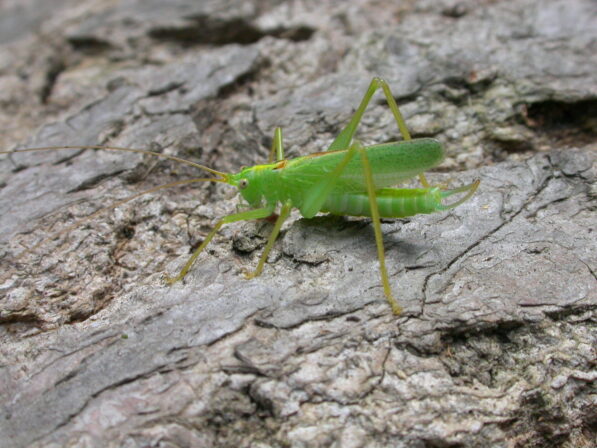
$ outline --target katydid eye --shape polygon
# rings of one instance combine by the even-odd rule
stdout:
[[[245,189],[248,185],[248,180],[246,179],[241,179],[238,185],[240,189]]]

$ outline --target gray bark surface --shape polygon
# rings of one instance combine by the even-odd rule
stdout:
[[[295,212],[287,222],[261,276],[247,282],[242,273],[255,267],[272,225],[268,221],[242,222],[223,227],[182,283],[167,287],[162,279],[177,272],[219,218],[236,211],[240,200],[231,186],[203,183],[158,191],[87,219],[93,212],[143,190],[198,175],[195,168],[126,152],[70,150],[0,155],[0,447],[7,447],[487,447],[593,447],[597,434],[596,353],[597,266],[596,213],[597,8],[592,0],[450,1],[333,1],[51,0],[0,1],[0,150],[55,145],[103,145],[149,149],[192,160],[228,173],[266,161],[275,126],[282,126],[288,158],[324,150],[351,117],[373,75],[387,78],[414,137],[431,136],[443,142],[448,157],[429,181],[454,187],[481,178],[481,186],[473,198],[451,211],[382,222],[390,282],[405,313],[393,316],[384,298],[371,223],[368,219],[321,216],[306,221]],[[358,134],[367,145],[399,139],[399,131],[380,94],[365,115]]]

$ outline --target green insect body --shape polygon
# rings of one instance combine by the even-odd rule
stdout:
[[[229,183],[236,186],[243,182],[240,193],[252,207],[260,207],[265,203],[271,206],[289,201],[307,218],[313,217],[303,206],[312,189],[324,178],[330,175],[346,155],[346,151],[335,151],[301,157],[288,161],[247,168],[236,175],[231,176]],[[438,141],[431,139],[419,139],[401,142],[364,147],[372,169],[376,188],[394,185],[403,182],[440,163],[443,159],[443,151]],[[366,183],[360,159],[353,157],[337,180],[319,211],[340,215],[363,216],[371,216],[368,196],[366,192]],[[385,189],[375,191],[381,217],[403,217],[421,213],[431,213],[441,209],[441,193],[437,187],[422,189]],[[396,166],[402,167],[400,171],[395,170]]]
[[[374,78],[351,120],[325,151],[289,160],[285,159],[281,128],[276,128],[268,163],[246,168],[235,174],[225,173],[178,158],[144,150],[95,146],[89,148],[134,152],[153,155],[189,164],[213,174],[218,177],[184,180],[142,192],[94,213],[89,218],[144,194],[177,185],[206,181],[226,183],[238,188],[241,195],[252,209],[227,216],[219,220],[176,277],[166,278],[167,283],[172,284],[184,278],[197,258],[225,223],[273,217],[278,207],[277,218],[255,271],[245,274],[248,279],[260,275],[281,228],[292,208],[298,208],[304,218],[310,218],[321,212],[343,215],[371,217],[374,230],[380,268],[380,274],[386,298],[395,314],[400,314],[401,308],[392,294],[386,269],[380,218],[397,218],[448,210],[463,203],[473,195],[479,184],[479,179],[468,185],[449,190],[428,184],[423,172],[440,164],[444,157],[444,152],[439,142],[430,138],[412,139],[387,83],[379,78]],[[403,141],[365,146],[353,137],[372,96],[380,87],[383,92],[402,135]],[[416,176],[420,178],[423,188],[390,188]],[[464,192],[463,198],[449,204],[443,203],[446,198]],[[60,149],[56,147],[27,149],[23,151]],[[76,146],[61,149],[78,149],[85,148]],[[63,231],[70,231],[72,226]]]

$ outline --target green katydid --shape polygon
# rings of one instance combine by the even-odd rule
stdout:
[[[224,224],[240,221],[267,218],[273,215],[280,206],[274,226],[255,270],[246,274],[247,279],[260,275],[269,254],[292,208],[298,208],[303,217],[311,218],[320,212],[342,215],[371,217],[376,241],[382,284],[386,298],[394,314],[400,314],[401,308],[392,294],[386,268],[380,218],[397,218],[448,210],[462,204],[474,194],[480,181],[449,190],[429,184],[423,173],[443,161],[444,153],[439,141],[430,138],[412,139],[388,84],[382,79],[374,77],[351,120],[325,151],[289,160],[285,159],[281,129],[276,127],[268,163],[246,168],[235,174],[222,172],[172,156],[136,149],[95,146],[87,147],[74,146],[64,147],[31,148],[23,151],[90,148],[128,151],[154,155],[189,164],[213,174],[218,177],[184,180],[145,191],[93,213],[89,218],[144,194],[172,186],[203,181],[221,182],[237,187],[241,195],[253,209],[221,218],[193,254],[177,276],[165,279],[170,285],[183,279],[201,253]],[[403,137],[402,141],[366,146],[354,138],[359,123],[373,95],[381,87]],[[417,176],[424,188],[389,188]],[[465,192],[462,198],[450,204],[442,204],[446,197]]]

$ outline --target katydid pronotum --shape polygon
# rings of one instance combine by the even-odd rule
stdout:
[[[12,153],[26,151],[88,148],[143,153],[186,163],[210,173],[217,177],[184,180],[145,191],[96,212],[91,217],[144,194],[175,185],[204,181],[227,183],[237,188],[251,209],[229,215],[219,220],[192,255],[177,276],[165,278],[167,283],[172,284],[184,278],[198,257],[224,224],[277,216],[272,230],[255,270],[244,275],[249,279],[260,275],[270,252],[292,208],[297,208],[303,217],[311,218],[320,212],[342,215],[371,217],[373,225],[379,262],[381,280],[386,298],[394,314],[400,314],[401,308],[392,293],[386,268],[380,218],[397,218],[448,210],[462,204],[474,194],[480,181],[453,189],[431,186],[424,175],[425,171],[439,164],[444,159],[444,152],[438,140],[428,138],[412,139],[404,120],[388,85],[383,79],[374,78],[350,121],[325,151],[289,160],[285,159],[281,129],[276,127],[268,163],[245,168],[236,174],[225,173],[175,157],[138,149],[95,146],[84,147],[80,146],[33,148],[0,153]],[[353,137],[372,96],[381,87],[402,136],[402,141],[365,146]],[[390,188],[417,175],[423,188]],[[443,204],[445,198],[460,193],[465,195],[451,204]],[[26,251],[35,249],[39,244]]]

